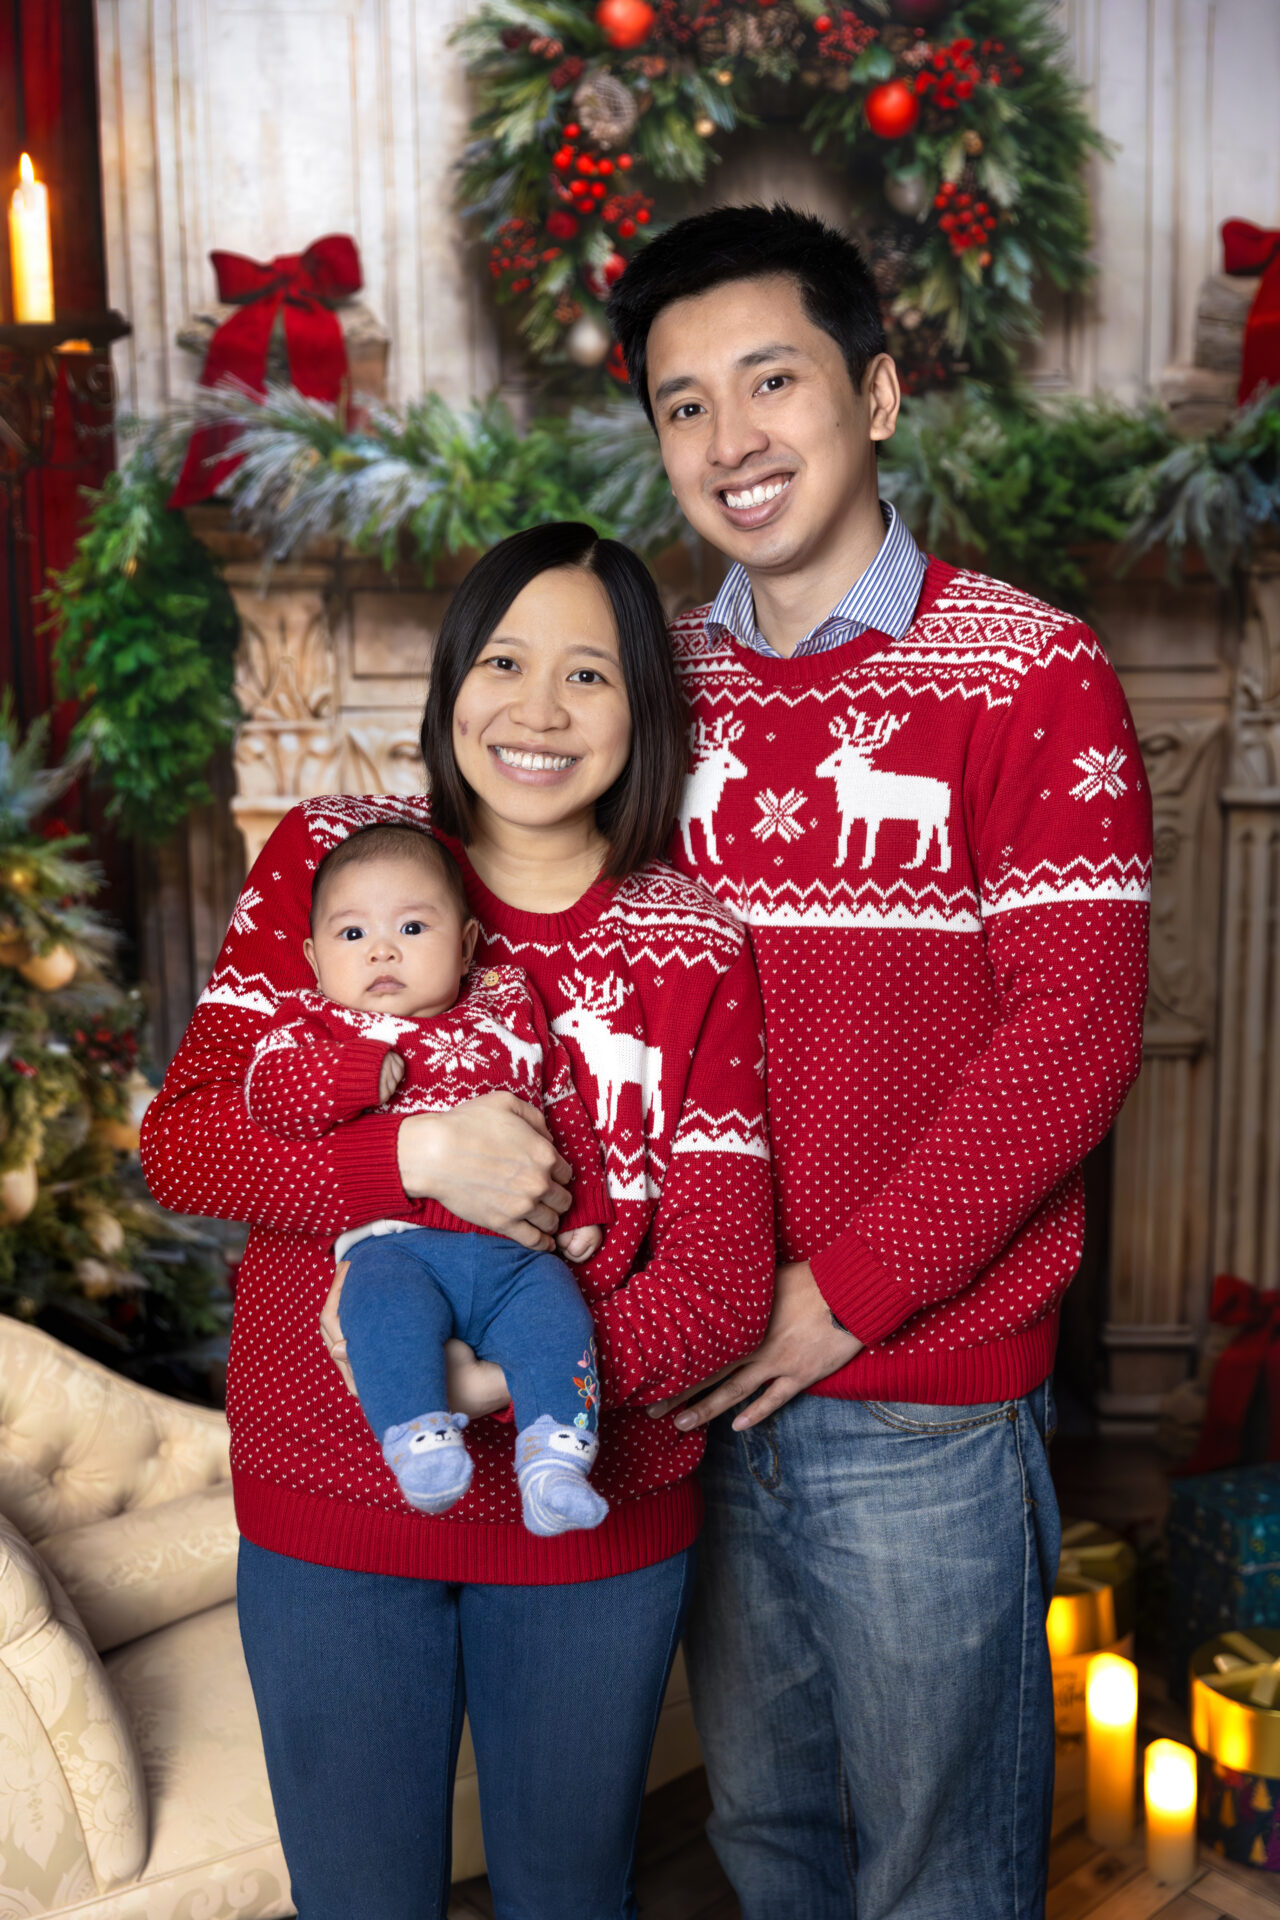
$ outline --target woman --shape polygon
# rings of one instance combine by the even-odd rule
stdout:
[[[147,1120],[142,1154],[152,1190],[166,1206],[246,1220],[253,1228],[238,1284],[228,1401],[241,1555],[238,1601],[279,1823],[301,1920],[436,1920],[448,1905],[450,1798],[464,1706],[471,1717],[491,1885],[498,1914],[521,1920],[622,1920],[633,1913],[631,1859],[650,1746],[687,1603],[700,1506],[692,1478],[702,1443],[643,1412],[753,1349],[765,1329],[774,1267],[759,992],[741,928],[705,893],[662,865],[686,766],[685,727],[656,589],[627,549],[572,523],[534,529],[502,543],[467,575],[441,626],[422,735],[434,824],[457,850],[481,932],[477,960],[522,965],[546,1003],[599,1131],[616,1219],[598,1256],[576,1274],[595,1321],[603,1410],[597,1484],[610,1509],[599,1528],[538,1539],[520,1525],[509,1425],[479,1418],[466,1435],[476,1467],[469,1494],[439,1519],[409,1510],[323,1345],[319,1323],[338,1233],[384,1215],[445,1227],[463,1222],[546,1247],[567,1204],[566,1173],[535,1110],[508,1094],[491,1094],[445,1114],[366,1113],[310,1144],[257,1131],[243,1105],[245,1065],[278,997],[308,983],[304,947],[315,866],[347,834],[380,819],[428,820],[427,801],[335,797],[303,803],[283,820],[252,871],[212,978]],[[497,1412],[507,1400],[501,1373],[473,1362],[456,1379],[455,1405]]]

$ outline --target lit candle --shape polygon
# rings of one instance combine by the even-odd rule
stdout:
[[[1131,1841],[1134,1825],[1137,1699],[1137,1669],[1131,1661],[1105,1652],[1090,1660],[1086,1684],[1086,1825],[1088,1836],[1100,1846],[1122,1846]]]
[[[20,184],[14,191],[9,215],[14,315],[18,323],[52,322],[54,318],[48,192],[44,185],[36,181],[30,157],[23,152],[20,163]]]
[[[1175,1885],[1189,1881],[1196,1867],[1197,1760],[1192,1749],[1169,1739],[1158,1739],[1146,1748],[1144,1765],[1147,1865],[1155,1879]]]

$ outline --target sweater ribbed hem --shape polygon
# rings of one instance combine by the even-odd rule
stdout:
[[[696,1540],[704,1508],[698,1484],[691,1479],[636,1500],[615,1502],[602,1525],[592,1531],[578,1530],[548,1540],[529,1533],[520,1522],[500,1524],[434,1518],[411,1512],[398,1513],[283,1487],[233,1471],[235,1510],[240,1531],[252,1544],[288,1557],[345,1570],[457,1582],[538,1585],[585,1582],[640,1570],[686,1549]]]
[[[1059,1316],[1057,1307],[1030,1328],[977,1347],[934,1350],[911,1344],[908,1338],[884,1348],[868,1348],[842,1369],[808,1390],[815,1395],[843,1399],[911,1402],[935,1405],[973,1405],[1019,1398],[1037,1388],[1052,1372],[1056,1348]]]
[[[363,1037],[356,1037],[340,1045],[334,1085],[337,1116],[341,1119],[349,1118],[379,1104],[379,1085],[383,1061],[390,1049],[387,1043]]]
[[[348,1133],[340,1136],[340,1151],[335,1153],[335,1171],[341,1186],[343,1211],[348,1225],[361,1225],[375,1219],[402,1216],[414,1205],[404,1191],[398,1169],[397,1138],[402,1116],[392,1114],[370,1114]]]
[[[557,1232],[570,1231],[579,1226],[594,1225],[609,1227],[616,1222],[616,1212],[604,1178],[583,1180],[581,1176],[575,1176],[572,1187],[572,1201],[569,1210],[562,1217]]]
[[[847,1233],[831,1247],[811,1258],[810,1264],[817,1284],[835,1318],[866,1347],[877,1345],[915,1313],[921,1304],[890,1272],[856,1233]]]

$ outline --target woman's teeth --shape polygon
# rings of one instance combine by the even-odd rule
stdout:
[[[528,752],[519,752],[499,746],[492,749],[502,764],[528,771],[566,771],[576,763],[576,756],[557,756]]]
[[[758,484],[753,488],[739,493],[725,492],[724,497],[727,505],[733,509],[742,509],[760,505],[778,496],[789,484],[790,476],[786,479],[764,484]]]

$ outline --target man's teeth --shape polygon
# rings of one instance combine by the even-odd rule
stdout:
[[[557,756],[528,752],[519,752],[499,746],[494,748],[495,754],[503,764],[529,771],[566,770],[575,764],[576,756]]]
[[[736,494],[726,491],[724,497],[727,505],[734,509],[741,509],[762,504],[780,494],[789,483],[789,478],[766,484],[758,484],[753,488]]]

